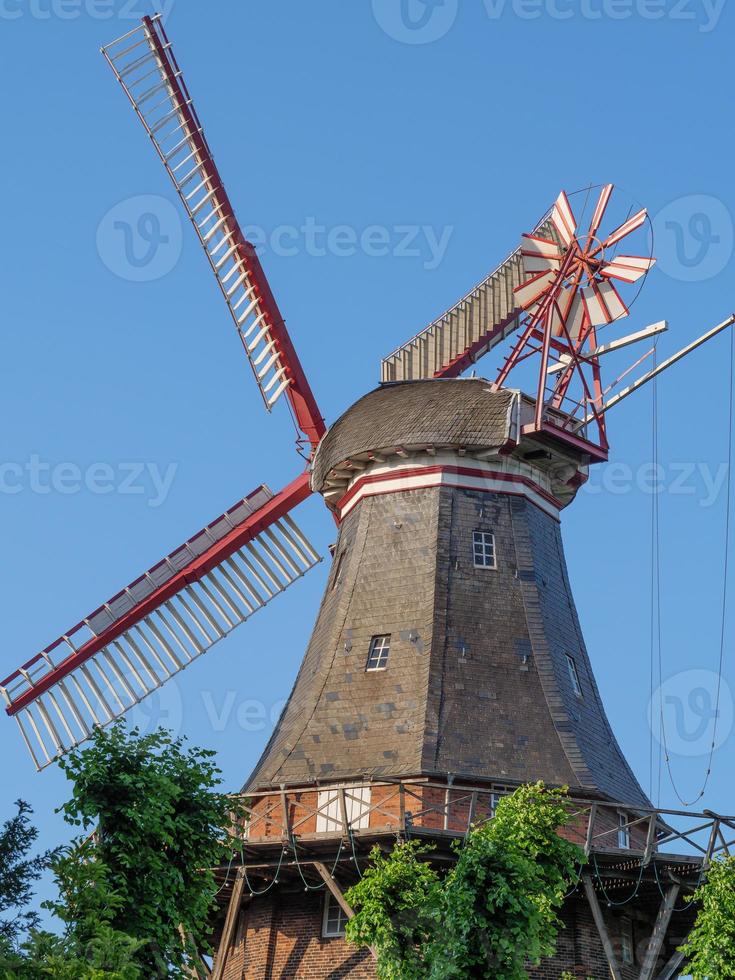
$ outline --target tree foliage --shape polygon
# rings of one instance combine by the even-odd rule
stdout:
[[[69,980],[143,980],[143,973],[135,958],[143,944],[112,928],[110,922],[120,901],[107,887],[103,868],[90,852],[89,842],[54,853],[51,864],[59,894],[58,900],[43,903],[45,908],[56,913],[64,926],[63,935],[56,935],[33,928],[23,942],[0,943],[0,980],[42,980],[49,977]],[[83,904],[68,904],[65,897],[72,893],[84,896]],[[36,916],[31,924],[38,924]]]
[[[127,731],[121,722],[106,730],[97,730],[90,746],[73,752],[59,764],[73,784],[72,798],[61,808],[68,823],[94,833],[83,854],[78,848],[67,855],[61,870],[62,895],[53,909],[75,935],[78,943],[86,946],[96,938],[86,876],[93,875],[107,899],[106,922],[111,929],[142,943],[135,955],[147,978],[190,976],[187,965],[197,950],[208,950],[208,924],[216,890],[212,868],[222,857],[222,841],[232,824],[233,800],[216,790],[221,781],[210,751],[185,747],[184,742],[162,730],[146,735]],[[186,948],[181,940],[182,933],[188,937]]]
[[[6,950],[12,949],[26,931],[38,926],[39,920],[38,912],[29,911],[27,907],[32,898],[34,882],[38,881],[53,855],[50,851],[31,858],[30,854],[38,837],[38,829],[30,822],[31,806],[19,799],[15,804],[18,812],[5,822],[0,830],[0,942]],[[6,917],[9,912],[13,913],[11,917]]]
[[[378,973],[382,980],[412,980],[420,976],[438,980],[503,977],[507,980],[525,979],[527,963],[538,964],[542,957],[552,955],[561,923],[557,913],[574,878],[575,864],[584,858],[579,848],[560,837],[558,831],[568,821],[564,792],[546,789],[542,783],[522,788],[500,801],[495,818],[471,830],[465,842],[457,847],[457,862],[443,880],[426,862],[429,849],[411,842],[398,844],[389,856],[374,853],[373,864],[346,896],[357,912],[347,926],[347,936],[354,944],[374,946],[378,955]]]
[[[709,869],[706,881],[696,890],[691,899],[700,905],[695,925],[687,942],[681,949],[685,955],[689,970],[694,980],[731,980],[735,975],[735,856],[713,862]]]
[[[43,904],[63,927],[60,936],[37,930],[38,916],[26,912],[16,927],[0,931],[0,980],[142,980],[190,978],[197,951],[206,951],[210,918],[216,893],[214,875],[209,869],[221,861],[224,839],[234,817],[232,800],[218,791],[220,779],[210,752],[188,748],[164,731],[144,736],[120,723],[107,730],[97,729],[89,746],[75,751],[59,764],[73,784],[71,799],[60,809],[68,823],[84,832],[70,846],[53,854],[51,863],[58,897]],[[19,813],[0,834],[0,911],[26,902],[47,856],[29,860],[27,855],[37,833],[29,824],[27,806],[19,805]],[[18,938],[30,928],[24,942]]]
[[[378,954],[378,973],[383,980],[418,980],[427,976],[427,954],[435,932],[441,905],[441,887],[439,877],[432,867],[421,858],[433,849],[417,842],[400,843],[386,856],[377,845],[371,852],[371,863],[359,884],[349,890],[346,897],[360,912],[346,924],[347,938],[357,945],[374,947]]]

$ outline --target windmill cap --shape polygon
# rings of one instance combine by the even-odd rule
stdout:
[[[371,464],[374,460],[438,450],[454,450],[463,454],[512,455],[552,474],[564,503],[570,502],[581,482],[586,480],[586,458],[568,448],[555,446],[538,436],[532,438],[520,435],[520,426],[533,418],[534,400],[516,390],[508,389],[492,390],[490,381],[480,378],[464,379],[431,379],[383,384],[358,400],[327,431],[314,456],[311,468],[311,483],[314,490],[330,497],[335,484]]]

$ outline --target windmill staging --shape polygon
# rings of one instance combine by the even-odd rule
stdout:
[[[242,233],[161,19],[155,15],[102,50],[171,179],[211,266],[268,412],[284,399],[290,407],[308,465],[278,492],[259,486],[3,680],[0,689],[35,766],[41,770],[148,696],[295,583],[322,560],[291,514],[311,495],[319,495],[338,527],[326,588],[300,670],[280,720],[241,791],[245,813],[235,861],[220,869],[213,980],[279,977],[376,977],[373,955],[345,941],[344,923],[353,913],[343,894],[366,866],[370,849],[410,837],[430,841],[444,866],[472,825],[491,818],[499,797],[528,782],[568,787],[575,811],[564,833],[582,846],[589,861],[565,904],[556,956],[528,975],[652,980],[678,977],[694,912],[685,902],[713,859],[733,845],[735,819],[706,812],[659,810],[651,804],[623,755],[603,708],[572,595],[561,536],[561,514],[609,451],[607,419],[610,410],[734,323],[734,314],[660,364],[653,353],[665,320],[624,335],[619,328],[655,260],[646,247],[647,210],[611,221],[617,196],[611,184],[593,190],[590,221],[578,219],[577,195],[563,193],[507,258],[457,304],[383,360],[380,382],[327,427],[254,247]],[[602,367],[632,346],[645,352],[610,380]],[[488,377],[462,376],[491,351],[500,357]]]

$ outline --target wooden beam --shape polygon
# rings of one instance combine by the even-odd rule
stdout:
[[[341,889],[336,881],[322,862],[313,860],[313,864],[331,894],[343,910],[348,919],[352,919],[356,915],[354,911],[347,901]],[[376,951],[373,947],[369,947],[373,958],[377,961],[377,955]]]
[[[227,958],[234,934],[240,908],[244,883],[245,872],[244,868],[239,868],[234,881],[224,927],[210,980],[222,980]]]
[[[597,804],[592,804],[589,814],[588,821],[588,826],[585,847],[585,856],[588,858],[592,850],[594,838],[594,831],[597,813]]]
[[[639,980],[652,980],[655,967],[658,961],[674,908],[680,889],[680,884],[671,884],[662,902],[645,955],[639,978]]]
[[[616,957],[615,953],[594,888],[592,880],[589,874],[584,874],[582,878],[586,894],[599,935],[601,939],[608,964],[614,980],[623,980],[621,969]]]
[[[643,859],[643,865],[646,866],[650,861],[655,847],[656,839],[655,841],[658,820],[656,814],[652,813],[649,818],[649,823],[645,851]]]
[[[343,910],[348,919],[354,918],[354,911],[346,900],[342,891],[337,883],[323,863],[319,861],[313,861],[314,866],[332,895]]]
[[[657,980],[672,980],[680,975],[680,969],[684,961],[684,955],[679,952],[675,952],[670,959],[662,971],[658,975]]]

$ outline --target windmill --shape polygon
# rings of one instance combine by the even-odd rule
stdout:
[[[316,489],[309,468],[276,494],[263,484],[80,621],[2,682],[7,714],[14,717],[35,765],[41,769],[90,736],[95,727],[110,723],[191,663],[317,564],[319,556],[290,513]],[[679,358],[733,322],[731,318],[608,401],[599,369],[601,356],[667,329],[662,323],[601,346],[598,328],[615,324],[629,312],[619,289],[637,282],[654,265],[652,256],[615,255],[614,248],[646,222],[644,209],[608,234],[601,231],[614,188],[604,186],[587,229],[580,230],[567,195],[562,192],[551,211],[500,266],[457,305],[382,362],[383,383],[455,378],[500,342],[511,340],[511,348],[490,390],[504,392],[513,369],[532,358],[538,361],[538,385],[532,413],[525,412],[516,438],[527,437],[539,448],[553,443],[572,448],[586,464],[606,459],[605,411]],[[286,399],[312,463],[327,429],[256,251],[242,233],[160,16],[153,16],[102,50],[136,113],[174,185],[210,265],[268,411]],[[327,475],[322,495],[339,522],[345,515],[340,499],[364,463],[353,459]],[[584,479],[583,468],[576,468],[572,479]],[[576,380],[582,393],[569,395]]]
[[[667,930],[680,888],[694,887],[701,877],[703,860],[658,855],[662,843],[684,839],[649,802],[622,754],[605,715],[577,617],[563,553],[559,519],[594,465],[608,459],[607,414],[611,408],[735,322],[735,314],[623,387],[622,382],[655,352],[652,346],[608,383],[601,366],[618,352],[665,332],[665,321],[620,336],[619,325],[655,260],[633,241],[645,233],[645,208],[612,222],[613,186],[597,188],[588,222],[577,213],[577,198],[563,193],[516,249],[456,304],[382,361],[381,386],[363,396],[327,429],[257,254],[238,223],[160,17],[155,15],[102,50],[176,188],[222,294],[268,412],[285,399],[293,415],[307,468],[276,494],[262,484],[4,679],[0,691],[37,768],[42,769],[156,690],[304,575],[321,560],[291,514],[312,492],[321,496],[339,528],[324,600],[291,696],[245,790],[241,862],[222,869],[220,895],[227,908],[212,977],[290,975],[298,962],[313,976],[374,975],[361,952],[328,945],[351,912],[339,883],[352,880],[373,843],[421,833],[437,844],[442,861],[453,860],[449,842],[463,837],[478,819],[492,817],[498,796],[537,779],[569,787],[576,806],[570,830],[594,859],[595,876],[584,873],[584,894],[569,895],[571,948],[558,970],[578,968],[577,950],[584,950],[584,971],[625,976],[610,931],[620,927],[608,895],[636,878],[629,849],[639,848],[635,928],[651,928],[639,977],[650,980],[661,957],[671,956],[660,977],[673,977],[682,957]],[[704,864],[724,848],[735,820],[707,813],[698,827]],[[480,358],[504,344],[505,354],[494,378],[460,378]],[[621,934],[623,964],[634,938]],[[314,901],[320,887],[327,899],[322,910]]]

